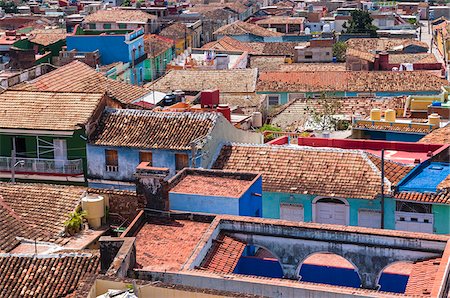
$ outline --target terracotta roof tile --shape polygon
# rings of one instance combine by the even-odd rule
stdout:
[[[249,43],[242,42],[238,40],[228,36],[225,36],[220,39],[219,40],[210,42],[202,46],[202,49],[213,50],[235,51],[241,51],[245,52],[254,53],[255,51],[252,47],[247,44]]]
[[[214,32],[214,35],[226,35],[230,36],[237,35],[243,35],[250,34],[265,37],[269,37],[282,36],[283,34],[266,29],[254,24],[248,23],[241,21],[236,21],[236,22],[223,26]]]
[[[169,92],[174,90],[193,91],[198,91],[215,89],[219,89],[220,92],[229,93],[253,93],[256,87],[257,73],[257,69],[234,69],[232,70],[171,70],[164,76],[153,83],[146,85],[148,89],[164,92]]]
[[[393,64],[410,63],[418,64],[429,63],[439,63],[436,58],[435,54],[431,53],[419,53],[413,54],[410,53],[406,54],[390,54],[389,57],[389,63]]]
[[[447,84],[446,80],[438,77],[435,75],[425,71],[405,72],[391,72],[373,71],[369,72],[361,71],[355,72],[347,71],[343,72],[337,71],[311,71],[309,72],[264,72],[260,73],[257,86],[257,91],[302,92],[341,91],[362,92],[372,92],[421,91],[436,91]],[[322,80],[325,76],[328,80]]]
[[[197,244],[210,225],[209,223],[205,223],[186,220],[171,220],[160,218],[150,218],[148,222],[140,229],[136,236],[136,261],[139,267],[155,270],[180,270],[182,266],[188,259],[194,250]]]
[[[0,128],[7,128],[36,129],[61,130],[74,130],[80,128],[80,124],[86,124],[104,97],[104,94],[98,93],[79,93],[57,92],[22,91],[18,90],[8,90],[0,94]]]
[[[450,204],[450,192],[448,191],[440,191],[442,192],[434,193],[429,193],[407,192],[400,192],[394,195],[396,199],[412,201],[428,203],[445,204]]]
[[[227,274],[233,272],[246,246],[246,243],[233,238],[221,232],[217,238],[215,239],[207,254],[203,260],[201,265],[201,269],[214,272]]]
[[[159,35],[173,40],[184,39],[186,35],[191,35],[195,32],[190,28],[188,28],[185,24],[181,23],[175,23],[167,27],[162,30],[161,31]]]
[[[405,295],[409,296],[420,297],[431,297],[431,291],[434,283],[435,277],[439,267],[441,260],[439,257],[434,259],[430,259],[425,261],[417,262],[413,265],[413,268],[406,287]]]
[[[360,51],[367,52],[392,51],[396,47],[400,46],[417,45],[425,48],[429,48],[428,47],[427,43],[411,39],[382,38],[356,38],[350,39],[346,42],[348,48],[352,48]]]
[[[31,42],[45,46],[47,46],[57,42],[65,39],[67,34],[65,29],[51,29],[47,30],[34,30],[29,34],[31,35],[29,39]]]
[[[73,211],[80,203],[81,197],[85,189],[80,187],[60,186],[56,185],[0,183],[0,250],[7,251],[11,250],[18,243],[14,238],[17,236],[32,239],[41,238],[40,240],[45,241],[58,240],[61,234],[64,230],[64,222],[67,218],[68,214]]]
[[[103,146],[119,146],[143,148],[160,148],[176,150],[188,150],[191,148],[190,143],[196,139],[207,136],[212,129],[218,116],[216,113],[164,112],[156,112],[141,110],[122,110],[106,109],[103,113],[97,130],[92,138],[92,144]]]
[[[384,164],[385,170],[385,176],[393,185],[397,185],[414,167],[413,165],[409,165],[395,162],[393,161],[385,160]],[[371,154],[366,154],[369,158],[381,172],[381,158],[375,155]]]
[[[157,17],[153,15],[147,13],[140,10],[116,9],[110,9],[106,10],[99,10],[85,17],[83,23],[111,22],[132,23],[140,23],[144,24],[148,23],[152,19],[157,19]]]
[[[213,167],[217,169],[254,172],[261,172],[263,180],[263,190],[267,192],[276,192],[295,193],[354,198],[372,199],[379,193],[380,185],[380,173],[364,152],[340,149],[321,148],[259,145],[247,145],[233,144],[235,145],[224,145]]]
[[[430,126],[424,125],[420,127],[419,126],[411,127],[404,125],[387,126],[385,125],[373,125],[372,123],[364,122],[356,122],[358,123],[353,123],[352,128],[355,129],[379,130],[384,131],[406,132],[411,133],[419,133],[426,134],[432,131],[432,127],[431,129]]]
[[[78,284],[85,274],[98,272],[99,264],[99,256],[88,254],[66,254],[62,255],[52,255],[44,257],[12,256],[0,256],[0,297],[65,297],[77,289]]]
[[[450,144],[450,124],[448,124],[444,127],[442,127],[433,131],[418,141],[419,143],[438,144]]]
[[[289,64],[285,62],[285,57],[279,56],[262,55],[258,56],[252,55],[250,58],[250,68],[258,68],[259,71],[278,71],[289,72],[312,71],[346,71],[345,63],[297,63]]]
[[[448,189],[450,190],[450,175],[449,175],[438,185],[437,189],[439,190]]]
[[[263,25],[267,24],[267,25],[271,24],[275,24],[277,25],[282,24],[286,25],[287,24],[300,24],[304,23],[305,19],[302,17],[296,17],[276,16],[271,16],[273,17],[264,18],[255,22],[258,25]]]
[[[151,92],[143,88],[128,84],[122,82],[107,78],[84,63],[78,61],[74,61],[70,63],[39,77],[32,81],[15,86],[14,89],[42,91],[80,92],[95,93],[101,93],[108,92],[110,96],[124,103],[129,103],[142,97]]]
[[[346,56],[348,57],[350,56],[365,60],[373,63],[375,60],[375,54],[364,51],[359,50],[352,48],[347,48],[346,52]]]
[[[148,34],[144,36],[144,44],[145,52],[149,54],[150,57],[156,57],[160,55],[174,46],[173,41],[167,38],[153,34]]]

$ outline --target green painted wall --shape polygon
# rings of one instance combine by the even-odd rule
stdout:
[[[144,61],[144,81],[148,81],[149,82],[154,80],[163,75],[167,65],[173,58],[173,50],[172,48],[165,51],[166,52],[160,54],[160,55],[153,58],[149,58]],[[153,67],[155,67],[156,73],[156,77],[154,74]]]
[[[381,204],[379,199],[370,200],[366,199],[346,199],[349,203],[350,207],[350,219],[349,224],[353,226],[358,226],[358,210],[360,209],[381,210]]]
[[[432,212],[434,216],[434,224],[433,228],[435,233],[440,234],[450,234],[450,206],[448,205],[432,205]]]
[[[384,228],[387,229],[395,230],[395,216],[396,204],[394,199],[390,198],[385,198],[384,209]]]

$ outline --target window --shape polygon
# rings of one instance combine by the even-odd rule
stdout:
[[[21,157],[26,157],[26,151],[27,153],[26,144],[26,139],[22,137],[16,137],[15,140],[15,142],[16,156]]]
[[[432,212],[431,208],[431,204],[425,204],[409,202],[400,201],[396,201],[396,211],[405,212],[420,213],[424,213],[431,214]]]
[[[94,23],[95,24],[91,24],[93,23],[89,24],[89,29],[94,30],[96,29],[96,24]]]
[[[103,24],[103,29],[111,29],[111,24],[110,23],[107,23]]]
[[[188,155],[186,154],[175,154],[176,171],[182,170],[183,168],[188,167]]]
[[[330,52],[326,52],[326,56],[330,56]]]
[[[268,98],[268,102],[269,106],[279,105],[279,100],[280,96],[278,95],[269,95]]]
[[[118,170],[118,154],[117,150],[110,150],[106,149],[105,152],[106,171],[111,172],[117,172]]]
[[[139,159],[140,163],[145,162],[149,163],[148,164],[148,166],[152,166],[152,152],[144,151],[140,151],[139,154]]]
[[[119,29],[127,29],[127,24],[119,23],[118,26]]]
[[[312,59],[313,57],[313,53],[310,51],[306,51],[304,55],[305,57],[305,59]]]

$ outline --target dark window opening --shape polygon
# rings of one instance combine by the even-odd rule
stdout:
[[[21,157],[26,157],[26,151],[27,153],[26,144],[26,139],[22,137],[16,137],[15,140],[15,142],[16,156]]]
[[[188,155],[186,154],[175,154],[176,171],[182,170],[183,168],[188,167]]]
[[[426,213],[431,214],[432,212],[431,208],[431,204],[426,204],[410,202],[398,201],[396,201],[396,211],[406,212],[417,213]]]
[[[117,150],[107,150],[109,149],[105,150],[105,151],[106,171],[115,172],[119,171],[118,170],[118,154]]]

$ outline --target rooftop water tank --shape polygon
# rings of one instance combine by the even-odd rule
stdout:
[[[372,109],[371,108],[370,115],[370,120],[375,121],[380,121],[381,119],[381,110],[376,108]]]
[[[329,24],[325,24],[323,27],[323,32],[327,32],[325,33],[331,32],[331,28]]]
[[[311,31],[309,27],[307,27],[307,29],[306,27],[304,31],[305,35],[310,35],[311,33]]]
[[[86,218],[90,227],[95,229],[101,227],[101,220],[105,214],[105,201],[103,196],[86,194],[81,201],[82,209],[87,212]]]
[[[435,113],[428,115],[428,123],[431,125],[436,125],[438,128],[440,125],[440,120],[441,116],[439,114]]]
[[[219,104],[217,109],[217,113],[218,112],[222,113],[225,118],[229,121],[231,122],[231,110],[228,104]]]
[[[395,122],[396,120],[396,114],[395,110],[389,109],[388,108],[385,112],[385,121],[390,122]]]

